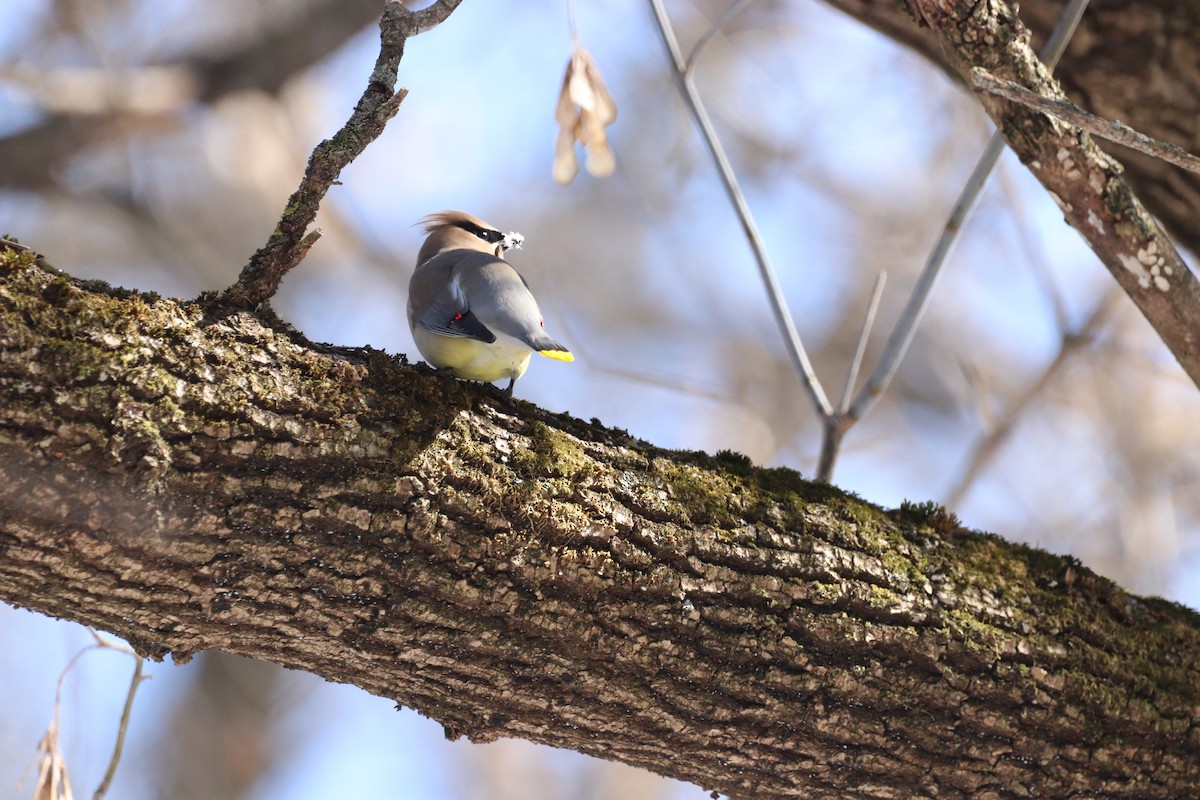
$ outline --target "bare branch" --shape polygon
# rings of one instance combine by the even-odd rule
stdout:
[[[1133,149],[1200,175],[1200,158],[1173,144],[1160,142],[1133,129],[1119,121],[1107,121],[1088,112],[1067,100],[1041,96],[1013,82],[1000,79],[980,68],[973,68],[971,75],[973,86],[978,89],[1044,112],[1073,125],[1091,134]]]
[[[797,331],[767,254],[766,248],[735,174],[696,88],[661,0],[650,0],[660,35],[671,59],[679,88],[719,171],[724,188],[738,216],[751,247],[776,321],[790,358],[817,412],[823,417],[829,416],[833,409],[817,377]]]
[[[856,421],[847,414],[849,405],[876,315],[886,281],[886,272],[881,270],[877,276],[864,318],[859,337],[850,365],[837,412],[823,419],[822,445],[818,461],[816,480],[825,483],[831,482],[842,440]]]
[[[447,17],[462,0],[441,0],[420,12],[410,12],[395,0],[388,0],[380,24],[380,52],[366,88],[348,121],[331,139],[324,140],[314,149],[299,188],[288,200],[278,226],[266,244],[252,256],[236,283],[224,292],[219,300],[231,308],[255,309],[274,294],[284,275],[298,264],[314,241],[306,237],[307,230],[314,220],[322,199],[341,173],[383,130],[387,123],[397,112],[408,90],[395,91],[398,67],[408,38],[429,29]]]
[[[943,228],[941,235],[928,258],[879,360],[867,383],[860,391],[847,414],[854,420],[860,419],[869,412],[888,387],[908,350],[926,310],[934,286],[959,239],[962,229],[973,210],[1004,147],[1003,138],[998,134],[993,134],[962,190]]]
[[[445,21],[456,8],[461,4],[462,0],[439,0],[428,7],[417,12],[412,12],[413,27],[407,35],[411,37],[428,31]],[[388,0],[391,5],[400,6],[399,0]]]
[[[842,440],[854,423],[845,413],[839,412],[823,418],[822,446],[818,459],[816,480],[823,483],[830,483],[839,453]]]

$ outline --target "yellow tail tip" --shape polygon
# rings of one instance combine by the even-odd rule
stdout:
[[[542,350],[537,352],[541,355],[553,359],[566,362],[571,362],[574,360],[574,356],[569,351],[561,350]]]

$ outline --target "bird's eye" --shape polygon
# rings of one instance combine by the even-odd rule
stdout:
[[[544,329],[544,320],[541,320],[539,321],[540,327]]]

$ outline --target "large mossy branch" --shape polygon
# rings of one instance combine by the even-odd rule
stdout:
[[[209,317],[201,306],[81,284],[4,251],[0,285],[0,596],[8,602],[111,631],[154,657],[211,649],[257,657],[354,685],[430,715],[452,736],[525,738],[627,762],[741,797],[1186,796],[1200,780],[1200,627],[1194,614],[1172,604],[1135,598],[1070,561],[961,529],[933,505],[889,513],[787,470],[759,470],[737,455],[672,454],[594,424],[501,402],[491,389],[440,378],[374,351],[332,352],[242,314]]]

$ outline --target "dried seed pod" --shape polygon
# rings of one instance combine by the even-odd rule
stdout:
[[[565,74],[554,117],[559,125],[559,133],[556,141],[553,173],[555,180],[561,184],[570,183],[578,172],[578,162],[574,147],[576,140],[585,147],[587,154],[587,168],[590,174],[599,177],[611,175],[615,168],[615,158],[609,145],[605,128],[614,122],[617,116],[616,102],[607,89],[593,59],[582,47],[576,45]]]

